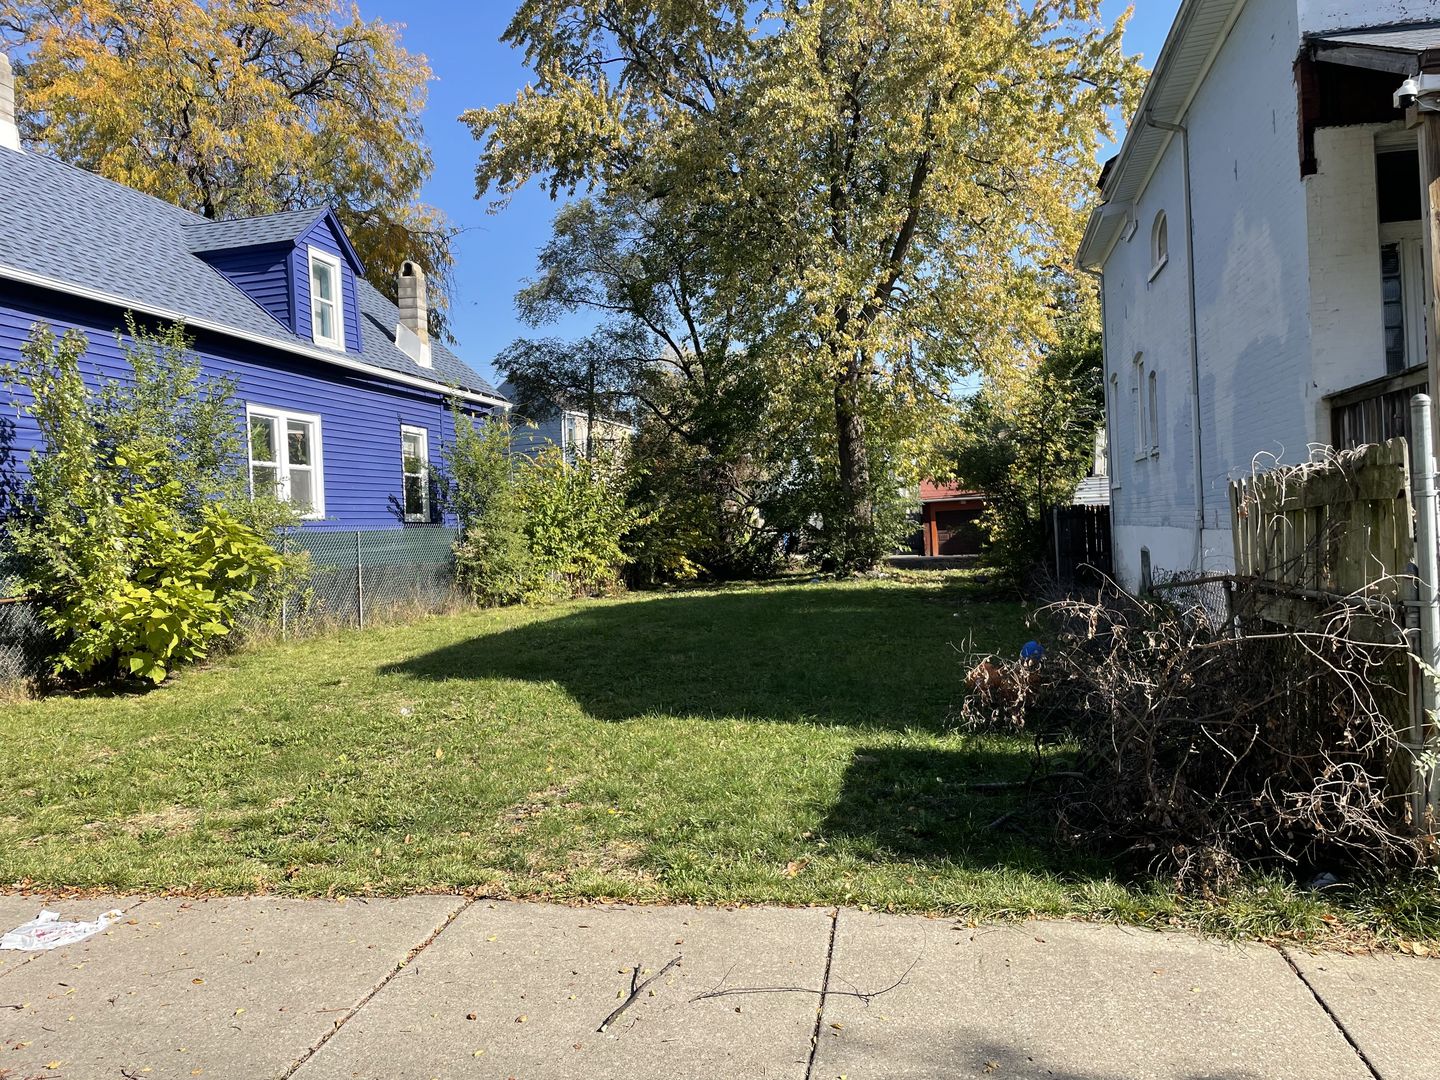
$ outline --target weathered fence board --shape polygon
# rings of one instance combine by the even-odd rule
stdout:
[[[1052,514],[1051,540],[1057,578],[1064,581],[1108,576],[1112,573],[1111,525],[1109,508],[1083,505],[1056,507]]]
[[[1401,601],[1402,580],[1409,576],[1414,546],[1407,443],[1399,438],[1313,463],[1301,470],[1282,469],[1233,482],[1230,487],[1236,575],[1277,585],[1276,602],[1260,614],[1268,620],[1290,624],[1314,614],[1314,607],[1330,597],[1356,597]]]

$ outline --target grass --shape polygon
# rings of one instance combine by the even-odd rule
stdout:
[[[851,583],[801,583],[637,596],[544,609],[468,613],[240,653],[145,694],[89,694],[7,703],[0,718],[0,881],[39,888],[372,894],[464,889],[511,896],[853,905],[964,916],[1079,915],[1153,925],[1185,924],[1222,934],[1319,940],[1432,939],[1440,935],[1440,903],[1433,888],[1402,885],[1325,899],[1279,880],[1258,880],[1223,903],[1187,903],[1156,882],[1119,880],[1103,860],[1052,845],[1042,816],[1026,831],[989,827],[1023,796],[970,793],[966,783],[1024,778],[1035,758],[1025,739],[957,732],[947,721],[962,689],[958,646],[1013,654],[1027,637],[1020,604],[987,598],[970,578],[954,574]]]

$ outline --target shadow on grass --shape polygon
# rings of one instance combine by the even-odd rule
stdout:
[[[983,866],[1003,862],[1015,869],[1037,870],[1056,869],[1052,819],[1028,813],[1037,807],[1036,797],[1018,788],[983,793],[972,788],[975,783],[1019,781],[1028,777],[1030,761],[1022,747],[1011,750],[978,747],[956,750],[877,746],[857,748],[846,768],[838,795],[818,832],[829,840],[847,838],[851,854],[870,862],[950,860],[960,865]],[[1071,856],[1063,860],[1070,869],[1082,861]]]
[[[723,717],[902,730],[941,731],[959,698],[963,652],[972,638],[977,647],[1010,654],[1025,638],[1019,605],[971,602],[966,591],[903,587],[798,586],[674,596],[598,604],[471,639],[390,666],[384,671],[432,680],[501,678],[560,684],[591,717],[616,722],[649,715]]]

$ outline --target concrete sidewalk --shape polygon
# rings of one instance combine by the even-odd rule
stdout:
[[[322,1080],[438,1077],[601,1080],[963,1078],[1367,1080],[1433,1080],[1440,1075],[1440,962],[1397,958],[1316,957],[1258,946],[1227,947],[1184,936],[1062,922],[970,929],[950,921],[826,910],[565,907],[420,896],[404,900],[296,901],[283,899],[70,901],[50,904],[68,917],[92,918],[112,905],[126,909],[125,920],[80,946],[39,954],[0,953],[0,1077],[128,1080],[216,1077]],[[634,965],[648,978],[678,954],[684,960],[643,991],[605,1034],[595,1029],[630,993]],[[36,898],[0,897],[0,928],[32,918],[42,903]]]

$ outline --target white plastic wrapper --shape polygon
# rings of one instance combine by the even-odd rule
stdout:
[[[0,937],[0,950],[42,951],[75,944],[99,933],[123,917],[123,912],[118,909],[112,909],[90,922],[61,922],[59,913],[42,909],[36,918],[17,927]]]

